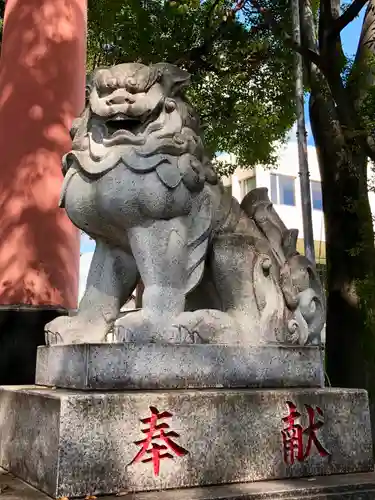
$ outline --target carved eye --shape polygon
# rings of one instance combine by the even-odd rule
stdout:
[[[113,88],[111,89],[117,88],[118,84],[118,82],[116,78],[109,78],[106,82],[106,87],[109,88]]]
[[[174,101],[170,99],[166,99],[165,102],[165,109],[168,113],[172,112],[176,109],[176,105],[175,101]]]
[[[270,270],[272,266],[272,263],[270,259],[269,258],[265,258],[262,263],[262,267],[264,275],[267,276],[270,274]]]
[[[133,77],[131,77],[126,80],[126,86],[128,89],[128,90],[133,92],[137,90],[137,80]]]

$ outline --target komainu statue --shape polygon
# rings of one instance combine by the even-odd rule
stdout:
[[[85,110],[72,126],[73,147],[63,160],[64,183],[60,202],[72,222],[97,242],[88,278],[86,290],[75,316],[57,318],[46,326],[47,343],[52,344],[115,342],[210,343],[256,345],[275,342],[302,345],[319,343],[325,316],[324,294],[314,266],[296,251],[297,231],[287,229],[273,208],[264,188],[253,189],[240,204],[224,189],[202,144],[199,117],[184,96],[184,90],[189,84],[189,74],[175,66],[164,63],[148,66],[133,63],[97,69],[88,82]],[[141,278],[144,285],[143,308],[125,315],[119,313]]]

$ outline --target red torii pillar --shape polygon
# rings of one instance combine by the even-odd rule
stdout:
[[[87,8],[87,0],[7,0],[5,11],[0,63],[0,384],[33,383],[36,346],[44,342],[43,325],[59,314],[77,307],[79,267],[79,234],[58,204],[62,181],[61,158],[71,147],[69,131],[72,121],[82,110],[84,105]]]

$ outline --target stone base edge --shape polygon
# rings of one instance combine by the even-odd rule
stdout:
[[[324,387],[324,378],[321,350],[317,347],[299,347],[274,345],[258,346],[236,346],[201,344],[125,344],[82,344],[39,347],[36,372],[36,384],[44,386],[86,390],[154,390],[228,388],[247,388]]]
[[[337,500],[375,500],[375,472],[324,476],[306,479],[263,481],[252,483],[240,483],[233,485],[228,485],[169,490],[145,493],[136,493],[129,491],[123,491],[120,498],[124,500],[280,500],[324,500],[328,499]],[[2,500],[47,500],[51,498],[26,483],[1,469],[0,470],[0,491]],[[101,500],[113,500],[118,497],[111,496],[101,497]]]
[[[369,473],[347,474],[327,476],[321,476],[309,479],[301,479],[266,481],[211,487],[192,488],[181,490],[166,491],[143,493],[126,493],[123,500],[241,500],[274,500],[278,499],[287,500],[324,500],[328,498],[344,500],[375,500],[375,472]]]

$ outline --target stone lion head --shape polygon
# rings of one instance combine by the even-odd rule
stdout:
[[[195,159],[202,180],[216,183],[216,175],[205,153],[201,137],[201,129],[198,115],[185,97],[184,90],[190,83],[190,74],[184,70],[167,63],[161,63],[148,66],[137,63],[125,63],[116,66],[97,68],[88,78],[86,89],[86,106],[82,115],[74,123],[72,129],[73,151],[88,155],[92,162],[107,164],[109,160],[115,162],[121,159],[130,167],[133,163],[142,166],[142,160],[161,154],[177,157],[188,155]],[[70,168],[66,164],[63,169]]]

